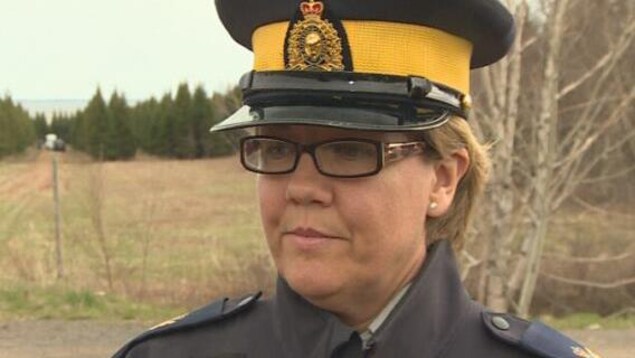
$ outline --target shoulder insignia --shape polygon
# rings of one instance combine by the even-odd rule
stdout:
[[[498,339],[544,358],[601,358],[601,357],[568,337],[538,321],[530,322],[516,317],[512,315],[488,312],[483,312],[482,315],[484,325],[493,336]]]
[[[142,342],[152,338],[184,330],[227,319],[236,315],[248,308],[260,298],[261,292],[249,295],[236,300],[231,300],[227,298],[220,299],[209,304],[203,307],[181,316],[169,320],[159,324],[151,328],[129,342],[114,354],[113,358],[124,358],[133,347]]]
[[[520,344],[523,335],[530,325],[530,322],[511,315],[484,311],[482,314],[483,323],[486,327],[489,333],[491,333],[496,339],[501,340],[509,344],[517,346]]]

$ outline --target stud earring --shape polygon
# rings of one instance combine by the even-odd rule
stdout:
[[[435,201],[431,202],[430,201],[429,207],[430,209],[434,209],[437,208],[438,205],[437,202],[433,202]]]

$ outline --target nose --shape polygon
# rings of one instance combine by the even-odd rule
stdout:
[[[286,199],[291,202],[298,205],[312,205],[327,206],[331,204],[333,199],[333,194],[331,184],[331,179],[319,173],[311,156],[307,153],[303,153],[300,158],[297,166],[294,172],[290,173],[286,193]]]

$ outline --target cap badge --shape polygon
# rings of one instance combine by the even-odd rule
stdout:
[[[342,41],[336,29],[331,22],[323,18],[325,7],[323,2],[312,0],[300,2],[300,9],[303,19],[297,21],[292,27],[288,35],[287,52],[288,62],[286,66],[287,70],[343,71],[345,68],[342,53]]]

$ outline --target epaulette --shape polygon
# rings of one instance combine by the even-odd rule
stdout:
[[[543,358],[600,358],[600,356],[570,338],[538,321],[529,322],[509,314],[494,313],[485,311],[482,315],[483,322],[487,329],[496,339],[500,340]]]
[[[172,319],[155,326],[130,341],[114,354],[113,358],[124,358],[133,347],[152,338],[166,335],[172,333],[190,329],[216,322],[222,321],[235,316],[244,311],[255,303],[261,297],[261,292],[248,295],[236,300],[225,298],[217,300],[201,308],[181,316]]]

